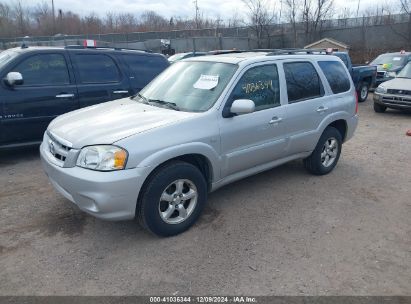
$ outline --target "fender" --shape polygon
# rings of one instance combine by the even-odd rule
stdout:
[[[320,124],[317,129],[316,134],[317,134],[316,139],[315,145],[316,145],[319,139],[326,128],[329,125],[335,121],[340,120],[344,120],[346,123],[347,125],[347,121],[351,118],[352,115],[350,115],[346,112],[342,111],[340,111],[331,114],[324,118],[324,119]]]
[[[212,181],[218,180],[220,177],[220,170],[221,158],[219,154],[210,146],[204,143],[200,142],[194,142],[192,143],[182,144],[164,149],[156,152],[147,157],[143,160],[136,166],[139,168],[146,167],[150,167],[149,174],[156,168],[161,164],[171,159],[190,154],[197,154],[201,155],[205,157],[209,163],[212,175]]]

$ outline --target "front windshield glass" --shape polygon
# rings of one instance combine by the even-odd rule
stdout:
[[[383,65],[385,69],[397,68],[403,66],[405,62],[406,58],[406,56],[397,54],[382,54],[370,63],[370,65]]]
[[[210,62],[182,61],[174,64],[167,69],[156,78],[139,93],[134,99],[140,102],[148,102],[153,105],[162,106],[167,103],[173,105],[175,109],[192,112],[202,112],[207,110],[213,106],[235,72],[238,66],[233,64]]]
[[[397,77],[402,78],[410,78],[411,80],[411,62],[407,64],[401,71],[397,76]]]
[[[6,50],[8,51],[1,52],[0,55],[0,68],[2,68],[4,66],[14,58],[18,55],[18,53],[14,51],[10,50]]]

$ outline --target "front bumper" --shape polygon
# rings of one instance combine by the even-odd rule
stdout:
[[[53,156],[49,151],[47,145],[44,141],[40,147],[40,153],[43,167],[51,182],[55,189],[66,198],[77,205],[80,209],[98,218],[109,220],[125,220],[135,218],[136,205],[139,192],[145,179],[148,174],[148,168],[136,168],[132,169],[108,172],[104,172],[94,171],[78,167],[66,168],[60,167],[53,163]]]
[[[398,109],[403,110],[401,109],[407,110],[411,109],[411,96],[403,95],[388,94],[374,93],[373,99],[375,103],[391,108]]]

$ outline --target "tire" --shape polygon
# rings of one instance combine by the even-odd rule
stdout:
[[[375,102],[374,103],[373,107],[375,112],[378,113],[384,113],[386,111],[387,107],[379,104]]]
[[[137,204],[137,217],[141,225],[151,232],[159,236],[172,236],[182,233],[194,224],[200,215],[207,199],[207,184],[205,178],[198,168],[191,164],[180,161],[172,161],[158,168],[149,178],[143,188]],[[181,185],[180,190],[177,188]],[[183,197],[187,197],[186,201]]]
[[[339,131],[335,128],[330,126],[325,129],[318,142],[314,150],[311,155],[304,160],[304,164],[306,169],[311,173],[315,175],[324,175],[329,173],[333,170],[337,163],[339,159],[341,153],[342,145],[342,137]],[[330,142],[335,147],[327,152],[326,142],[330,146]],[[333,156],[333,160],[331,163],[331,153]],[[328,155],[329,162],[327,164],[327,156]],[[325,153],[325,156],[321,155]]]
[[[360,87],[359,85],[359,90],[357,91],[358,97],[358,101],[361,102],[365,102],[367,100],[369,92],[369,83],[367,82],[361,82]]]

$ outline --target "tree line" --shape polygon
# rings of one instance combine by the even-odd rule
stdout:
[[[324,20],[334,18],[345,18],[399,13],[401,12],[410,14],[411,0],[384,0],[364,10],[359,11],[361,0],[358,0],[358,6],[354,6],[337,9],[333,0],[241,0],[247,9],[245,18],[234,9],[230,18],[223,20],[219,16],[205,17],[197,5],[201,6],[201,1],[196,1],[195,14],[192,18],[183,18],[178,16],[167,18],[153,11],[146,11],[140,14],[130,12],[124,13],[107,12],[104,17],[93,13],[83,16],[75,12],[58,9],[54,11],[48,2],[40,2],[32,6],[24,6],[21,0],[15,0],[10,4],[0,2],[0,37],[48,36],[61,35],[99,34],[178,30],[248,26],[252,29],[255,34],[257,41],[261,41],[265,37],[269,37],[269,25],[283,23],[290,23],[296,40],[297,32],[303,30],[308,35],[317,32],[321,29]]]

